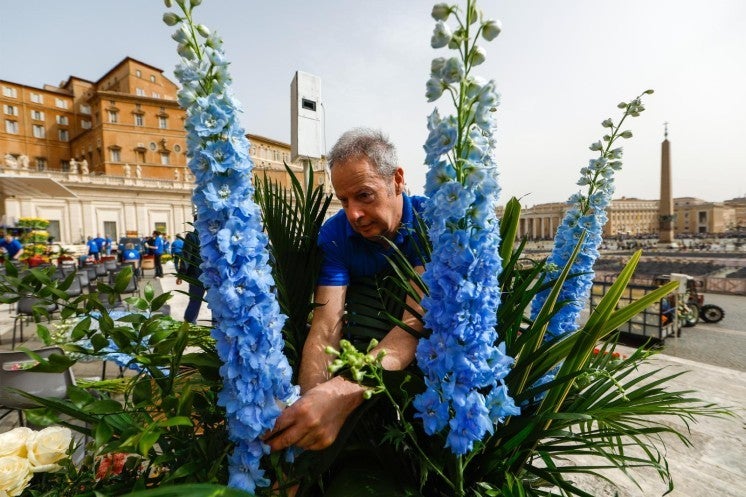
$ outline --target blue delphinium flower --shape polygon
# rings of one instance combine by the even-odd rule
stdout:
[[[253,201],[254,190],[251,181],[253,165],[249,157],[249,144],[237,118],[241,108],[230,92],[230,79],[221,40],[202,25],[193,25],[192,8],[200,2],[177,2],[182,14],[167,13],[164,19],[170,25],[182,23],[173,38],[179,43],[178,53],[183,57],[175,72],[183,86],[179,93],[179,101],[186,109],[188,165],[197,179],[193,200],[197,213],[195,225],[200,235],[201,254],[203,259],[201,280],[207,290],[206,297],[216,323],[212,332],[222,364],[220,371],[224,386],[219,395],[219,404],[225,408],[229,435],[235,446],[229,458],[229,485],[253,492],[256,486],[269,485],[259,462],[269,449],[258,437],[272,428],[280,410],[277,401],[290,402],[297,396],[297,389],[291,383],[292,372],[283,350],[282,328],[285,321],[276,298],[267,249],[267,238],[262,229],[259,207]]]
[[[614,172],[621,168],[622,148],[611,148],[618,138],[629,138],[633,135],[629,130],[621,131],[622,124],[628,116],[637,117],[644,109],[639,96],[628,103],[618,104],[625,111],[618,125],[610,119],[605,119],[601,125],[609,131],[601,140],[592,144],[589,149],[600,153],[599,157],[590,160],[588,166],[581,168],[581,176],[577,184],[588,187],[587,194],[577,193],[571,196],[568,202],[570,207],[556,233],[554,246],[547,260],[549,269],[547,276],[551,279],[555,279],[566,265],[583,234],[585,235],[577,256],[570,270],[570,276],[564,283],[560,291],[557,301],[565,303],[561,309],[552,316],[544,340],[549,340],[578,330],[578,319],[592,288],[594,275],[593,266],[599,255],[598,249],[602,242],[602,230],[608,219],[606,209],[610,202],[614,191]],[[535,320],[546,301],[549,290],[537,294],[532,304],[531,317]],[[648,90],[643,94],[652,94],[653,90]]]
[[[416,356],[418,365],[423,371],[427,390],[415,398],[416,417],[422,419],[424,431],[429,434],[444,433],[446,446],[456,455],[464,455],[508,416],[519,414],[503,383],[513,361],[498,344],[496,312],[501,299],[498,278],[502,268],[499,252],[499,227],[495,209],[499,191],[494,154],[495,108],[499,102],[493,82],[486,82],[469,74],[474,58],[471,54],[481,50],[470,37],[469,29],[474,29],[477,37],[487,23],[492,27],[496,21],[475,24],[477,13],[468,7],[457,38],[444,23],[450,15],[459,16],[456,12],[439,4],[432,12],[438,22],[431,42],[434,49],[445,46],[460,51],[461,57],[437,58],[432,63],[426,94],[429,101],[436,100],[441,93],[450,95],[457,106],[455,116],[441,117],[437,109],[428,118],[429,135],[424,147],[429,168],[425,192],[429,198],[423,214],[433,247],[431,259],[423,276],[429,294],[422,299],[425,326],[432,334],[419,341]]]

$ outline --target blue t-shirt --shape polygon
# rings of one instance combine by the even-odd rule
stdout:
[[[0,247],[5,249],[7,251],[8,257],[12,259],[23,247],[22,243],[16,239],[12,239],[9,243],[3,238],[0,242]]]
[[[171,246],[170,251],[172,255],[181,255],[183,248],[184,244],[184,240],[181,238],[177,237],[171,244]]]
[[[95,239],[91,239],[93,240],[89,240],[86,244],[88,246],[89,250],[89,254],[93,254],[101,252],[100,251],[100,247],[98,243],[97,243]]]
[[[372,276],[389,267],[386,257],[393,254],[393,249],[374,241],[369,240],[353,230],[342,209],[324,223],[319,233],[318,244],[324,255],[318,282],[319,286],[347,286],[353,278],[359,277]],[[403,193],[403,205],[401,226],[393,243],[401,250],[413,265],[423,265],[420,255],[421,251],[412,236],[407,236],[413,231],[415,224],[415,212],[419,214],[423,211],[426,198],[419,196],[409,196]]]
[[[123,260],[127,261],[130,260],[140,260],[140,254],[138,250],[136,249],[125,249],[123,252]]]
[[[153,246],[155,247],[154,253],[158,255],[160,255],[164,253],[164,243],[163,239],[159,236],[158,235],[155,239]]]

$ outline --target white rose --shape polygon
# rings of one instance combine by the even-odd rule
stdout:
[[[32,477],[32,474],[28,460],[22,457],[12,455],[8,456],[0,457],[0,491],[11,497],[19,496],[27,486]]]
[[[26,427],[18,427],[8,432],[0,433],[0,457],[4,456],[15,455],[21,457],[26,457],[26,443],[29,437],[33,434],[33,430]]]
[[[68,456],[68,452],[72,437],[71,429],[64,427],[52,426],[35,433],[27,442],[27,455],[33,473],[57,471],[61,467],[56,463]]]

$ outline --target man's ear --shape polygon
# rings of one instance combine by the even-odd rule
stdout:
[[[398,167],[394,174],[395,194],[398,195],[402,193],[404,189],[404,172],[402,167]]]

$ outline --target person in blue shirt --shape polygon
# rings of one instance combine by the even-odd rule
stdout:
[[[23,255],[24,251],[22,243],[10,234],[6,233],[2,241],[0,241],[0,249],[7,259],[15,260],[19,260],[22,255]]]
[[[321,450],[332,444],[349,415],[362,403],[364,388],[340,376],[332,377],[327,368],[333,357],[324,351],[328,345],[338,350],[343,328],[346,292],[353,278],[360,276],[372,276],[388,266],[384,255],[390,251],[389,241],[393,241],[404,252],[420,273],[424,271],[423,263],[418,260],[406,234],[413,226],[414,213],[421,210],[426,199],[405,194],[404,170],[399,165],[394,145],[379,131],[361,128],[349,131],[342,135],[329,154],[328,158],[334,192],[344,208],[323,225],[317,241],[324,256],[314,300],[321,305],[314,310],[311,327],[303,351],[298,379],[301,389],[302,397],[283,411],[272,430],[264,438],[273,451],[293,446],[308,450]],[[405,369],[413,360],[418,340],[400,327],[395,327],[386,334],[371,354],[384,350],[383,367],[389,370]],[[422,325],[406,310],[402,321],[418,330]],[[410,300],[408,304],[417,309],[417,304]]]
[[[88,248],[88,255],[93,256],[96,261],[100,261],[100,247],[96,240],[89,236],[87,240],[86,244]]]
[[[152,252],[154,256],[154,260],[155,278],[159,278],[163,277],[163,270],[161,260],[161,258],[164,252],[164,242],[160,232],[156,230],[153,233],[153,240],[148,247]]]
[[[104,242],[105,251],[106,255],[111,255],[112,247],[112,242],[113,244],[112,238],[108,235],[106,235]]]
[[[181,236],[177,236],[171,244],[170,252],[172,256],[177,257],[181,255],[182,253],[185,242]]]
[[[104,254],[106,249],[106,239],[102,237],[100,233],[99,232],[94,240],[94,242],[98,245],[99,253],[100,254]]]
[[[188,289],[189,301],[184,313],[184,321],[195,324],[202,304],[205,291],[204,287],[199,278],[202,273],[200,266],[201,260],[199,238],[196,231],[188,232],[184,240],[178,237],[172,246],[181,239],[183,250],[175,260],[177,263],[177,277],[176,281],[177,285],[181,284],[182,280],[186,280],[188,284]]]
[[[139,250],[135,247],[133,243],[126,243],[124,249],[122,253],[122,263],[132,264],[134,271],[135,276],[139,277],[139,272],[141,256]]]

